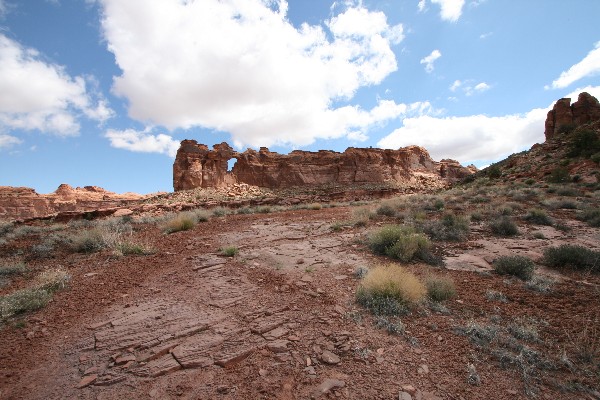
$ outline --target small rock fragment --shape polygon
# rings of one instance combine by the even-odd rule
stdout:
[[[332,379],[328,378],[323,381],[312,393],[311,398],[314,399],[318,398],[336,388],[342,388],[345,386],[345,382],[336,379]]]
[[[331,364],[334,365],[340,363],[340,357],[328,350],[324,350],[322,354],[320,356],[321,361],[322,361],[327,364]]]
[[[80,389],[88,386],[95,382],[97,380],[98,376],[97,374],[91,374],[93,375],[84,376],[77,385],[76,388]]]

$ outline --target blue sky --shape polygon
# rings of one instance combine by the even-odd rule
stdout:
[[[414,144],[426,147],[434,159],[451,158],[483,166],[543,141],[544,119],[549,108],[560,97],[575,97],[582,89],[600,98],[600,0],[356,0],[342,1],[308,0],[37,0],[28,1],[0,0],[0,185],[34,187],[40,194],[54,191],[61,182],[77,186],[96,185],[112,191],[146,193],[172,190],[172,163],[180,140],[193,139],[211,146],[226,140],[240,150],[264,146],[284,154],[293,149],[342,151],[349,146],[394,148]]]

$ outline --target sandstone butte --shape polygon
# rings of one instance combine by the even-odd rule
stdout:
[[[570,98],[563,98],[558,100],[555,104],[552,110],[548,112],[545,124],[545,137],[546,141],[552,140],[557,134],[568,127],[574,128],[584,124],[600,120],[600,103],[595,97],[586,92],[583,92],[578,95],[578,100],[572,104]]]
[[[342,153],[324,150],[313,152],[296,150],[286,155],[279,154],[261,146],[260,151],[249,149],[241,153],[235,151],[225,142],[214,145],[212,150],[194,140],[183,140],[177,153],[173,168],[173,183],[175,191],[202,188],[224,187],[233,183],[241,183],[271,189],[276,189],[303,186],[370,184],[387,183],[401,185],[425,178],[432,183],[451,183],[466,177],[477,170],[474,166],[464,167],[454,160],[445,159],[438,162],[432,160],[427,150],[418,146],[410,146],[394,150],[387,150],[375,148],[348,148]],[[237,159],[234,167],[228,172],[228,162],[232,159]]]

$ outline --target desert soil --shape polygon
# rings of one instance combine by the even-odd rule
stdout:
[[[541,269],[537,272],[556,281],[548,293],[529,290],[522,281],[493,273],[489,262],[501,254],[520,254],[539,259],[545,246],[576,242],[592,248],[600,248],[600,232],[572,218],[565,219],[572,229],[566,233],[550,227],[526,226],[518,239],[493,238],[482,224],[473,224],[468,242],[444,244],[445,268],[413,263],[406,267],[422,278],[432,274],[453,277],[458,295],[437,308],[424,305],[401,317],[406,332],[396,336],[376,327],[375,318],[354,301],[360,280],[353,274],[358,267],[368,267],[390,261],[371,254],[363,242],[366,233],[387,221],[380,221],[366,227],[347,227],[335,233],[330,225],[351,218],[351,206],[313,210],[299,210],[261,214],[214,217],[188,231],[166,235],[155,225],[141,225],[137,238],[155,247],[154,255],[116,257],[108,250],[89,255],[65,253],[48,260],[33,260],[30,265],[63,266],[72,276],[68,289],[58,292],[48,306],[0,330],[0,399],[303,399],[314,398],[369,399],[397,399],[401,391],[416,399],[500,399],[595,399],[600,389],[598,369],[579,367],[574,357],[584,329],[594,329],[600,312],[600,280],[597,275]],[[477,345],[463,330],[471,323],[504,327],[521,318],[536,321],[539,338],[526,345],[553,362],[552,367],[540,368],[534,361],[517,364],[503,361],[492,349]],[[234,257],[220,256],[219,247],[236,245],[240,252]],[[506,301],[489,300],[490,289],[505,294]],[[547,239],[526,239],[531,231],[542,231]]]

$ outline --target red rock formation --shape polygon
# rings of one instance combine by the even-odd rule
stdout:
[[[219,187],[234,182],[269,188],[282,188],[298,186],[315,186],[327,184],[338,184],[342,185],[366,183],[410,183],[422,175],[447,183],[461,178],[472,173],[472,169],[465,168],[453,160],[433,161],[426,150],[417,146],[411,146],[397,150],[388,150],[373,148],[349,148],[343,153],[323,150],[314,152],[296,150],[287,155],[278,154],[263,147],[258,151],[250,149],[242,153],[235,152],[225,143],[218,145],[211,151],[204,145],[192,140],[184,140],[177,154],[174,166],[174,187],[176,191],[204,187]],[[227,173],[227,161],[234,157],[237,161],[231,173]]]
[[[61,184],[55,192],[46,195],[37,193],[34,189],[23,187],[14,187],[0,186],[0,219],[24,219],[47,216],[58,212],[96,210],[102,208],[123,206],[132,202],[136,202],[145,197],[140,195],[130,193],[122,195],[107,191],[99,187],[89,186],[82,188],[73,188],[66,184]]]
[[[552,110],[548,112],[545,124],[545,136],[546,140],[552,139],[558,132],[562,128],[569,125],[577,126],[598,120],[600,120],[600,104],[597,99],[586,92],[579,93],[577,102],[571,104],[571,98],[563,98],[558,100],[555,104]]]

